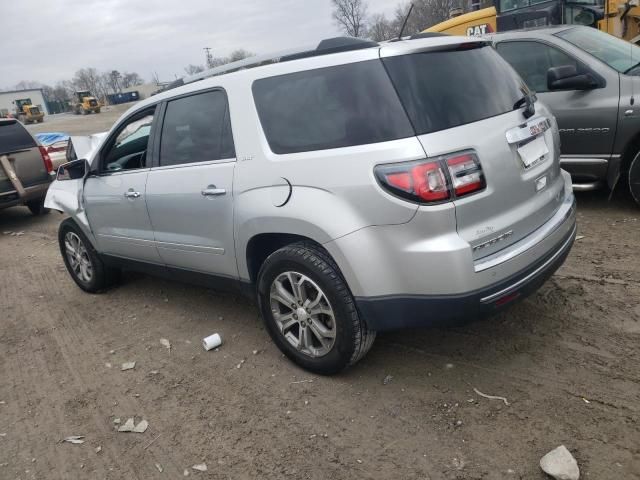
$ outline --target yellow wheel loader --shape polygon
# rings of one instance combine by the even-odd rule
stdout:
[[[457,16],[426,29],[424,32],[439,32],[454,35],[478,36],[490,33],[555,25],[570,24],[591,26],[607,33],[634,43],[640,42],[640,11],[639,0],[623,2],[618,0],[581,0],[577,1],[555,0],[493,0],[493,5],[488,7]]]
[[[25,124],[34,123],[42,123],[44,120],[44,114],[39,107],[32,104],[30,99],[19,99],[14,101],[15,107],[15,117],[20,121]]]
[[[92,95],[90,91],[76,91],[73,98],[72,105],[72,109],[74,113],[78,115],[81,114],[85,115],[91,113],[100,113],[100,105],[96,98]]]

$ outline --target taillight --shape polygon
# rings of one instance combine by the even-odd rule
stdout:
[[[458,197],[470,194],[484,189],[486,185],[481,166],[475,154],[471,153],[465,153],[465,154],[447,157],[446,161],[452,181],[452,185],[456,196]]]
[[[438,203],[476,192],[484,189],[486,185],[480,163],[475,153],[465,152],[440,157],[434,160],[429,160],[395,164],[380,165],[375,168],[375,174],[382,186],[390,192],[406,199],[420,203]]]
[[[48,174],[49,173],[53,171],[53,166],[52,161],[45,147],[41,146],[39,146],[39,150],[46,169]]]

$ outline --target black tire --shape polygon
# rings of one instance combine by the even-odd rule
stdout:
[[[59,246],[63,260],[68,271],[75,283],[83,290],[90,293],[98,293],[117,283],[120,277],[120,270],[106,266],[90,242],[81,230],[72,219],[66,219],[60,224],[58,235]],[[90,280],[83,279],[74,269],[66,252],[65,239],[70,232],[76,235],[82,243],[86,251],[87,258],[91,263],[92,274]]]
[[[638,154],[631,163],[628,173],[628,179],[629,189],[632,196],[638,205],[640,205],[640,154]]]
[[[258,277],[257,289],[259,306],[268,331],[274,342],[287,357],[302,367],[315,373],[326,375],[334,374],[358,362],[370,349],[375,339],[376,332],[368,329],[365,323],[360,317],[351,293],[336,264],[327,252],[317,245],[310,242],[299,242],[284,247],[271,254],[262,265]],[[298,272],[307,277],[319,286],[333,310],[335,318],[335,340],[330,350],[322,356],[314,357],[298,351],[285,337],[278,326],[271,308],[270,292],[272,284],[283,272]]]
[[[49,209],[44,207],[44,198],[40,199],[27,202],[26,205],[32,214],[36,216],[48,214],[50,211]]]

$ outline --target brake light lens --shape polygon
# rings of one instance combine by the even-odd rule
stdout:
[[[39,146],[39,150],[42,157],[43,162],[47,171],[47,173],[49,173],[53,171],[53,166],[52,161],[46,148],[42,146]]]
[[[484,189],[486,185],[482,169],[480,163],[475,154],[470,153],[460,155],[447,158],[446,161],[451,178],[453,188],[457,197],[464,196]]]
[[[481,165],[475,153],[471,152],[464,152],[440,157],[434,160],[382,165],[375,167],[375,175],[382,186],[392,193],[406,199],[420,203],[439,203],[480,191],[486,187]]]

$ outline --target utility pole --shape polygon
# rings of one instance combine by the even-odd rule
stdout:
[[[213,58],[211,52],[211,48],[209,47],[204,47],[203,50],[205,50],[206,54],[206,65],[208,69],[213,68]]]

